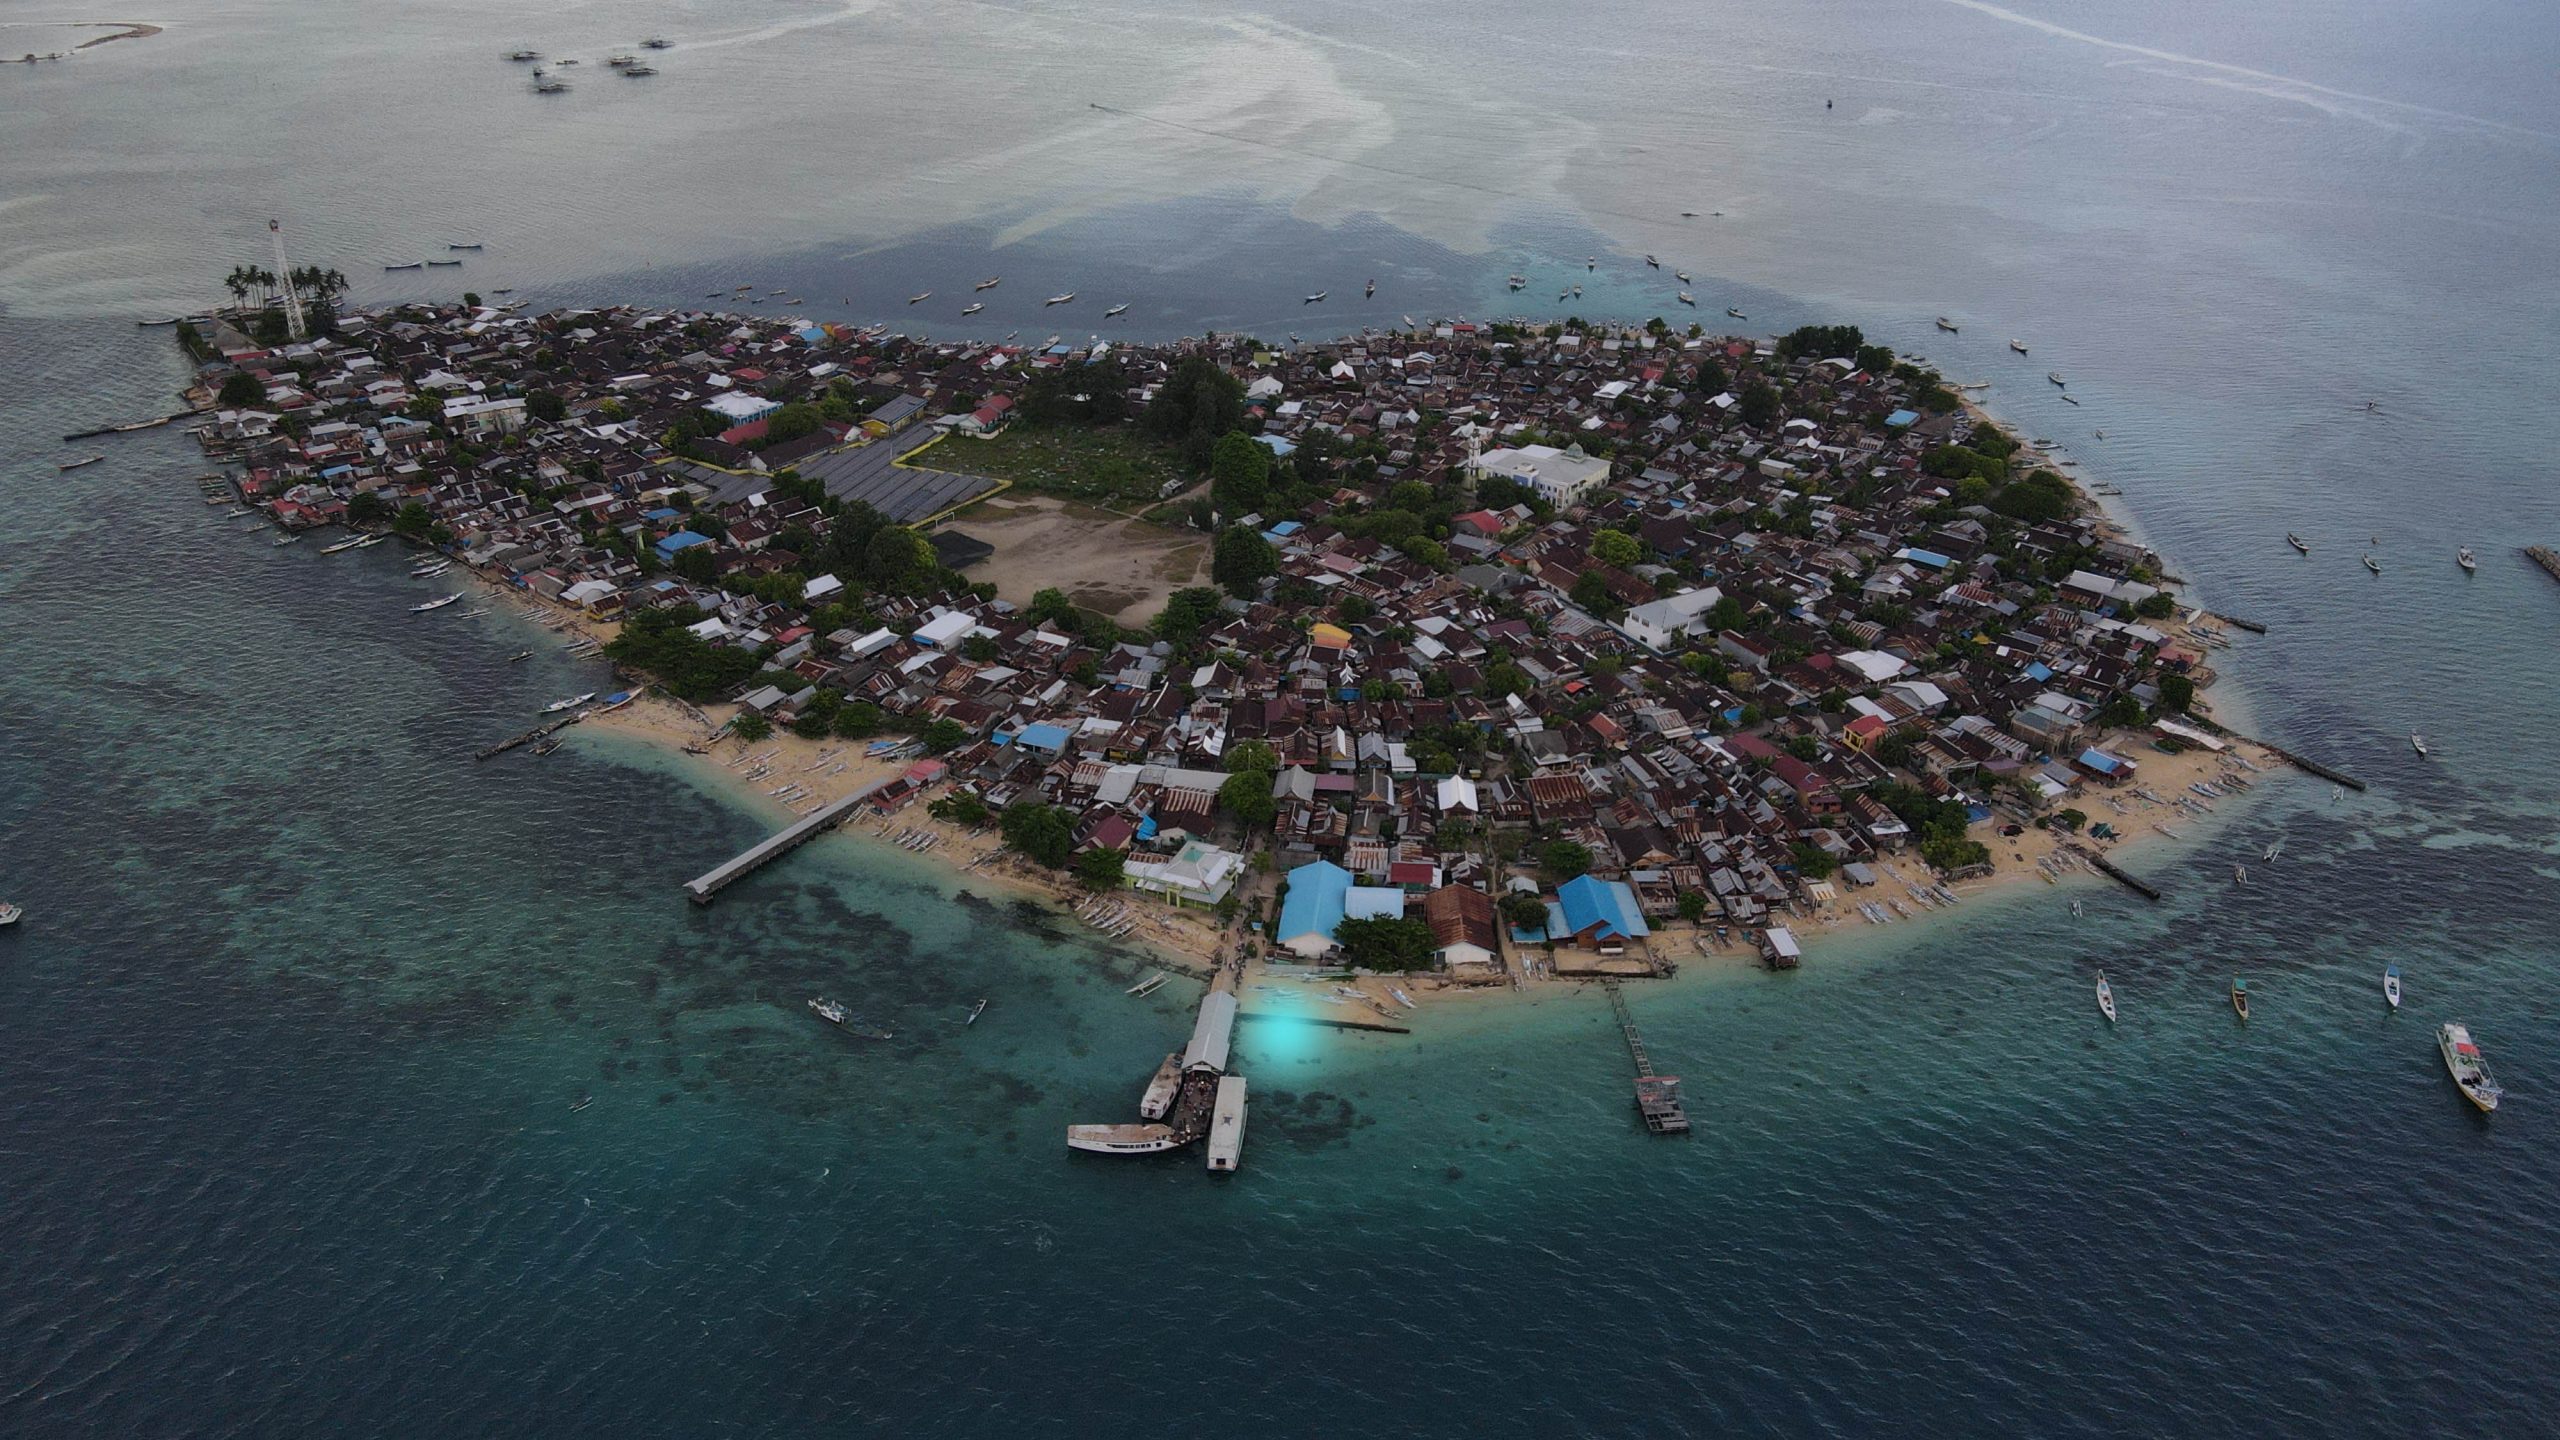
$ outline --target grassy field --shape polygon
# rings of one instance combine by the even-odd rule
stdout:
[[[918,467],[961,471],[1012,481],[1019,489],[1113,507],[1154,505],[1169,484],[1189,484],[1173,452],[1127,427],[1097,429],[1017,423],[995,437],[980,440],[956,434],[915,457]]]

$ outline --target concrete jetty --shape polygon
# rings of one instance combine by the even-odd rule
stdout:
[[[825,831],[834,828],[888,782],[879,782],[815,809],[798,821],[683,885],[689,899],[697,905],[709,905],[718,892]]]

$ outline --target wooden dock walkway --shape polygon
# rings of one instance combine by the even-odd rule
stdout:
[[[1617,980],[1601,981],[1631,1053],[1636,1073],[1634,1091],[1637,1108],[1649,1132],[1662,1135],[1684,1133],[1690,1128],[1680,1096],[1678,1077],[1656,1075],[1639,1031],[1626,1004]]]
[[[889,781],[881,781],[818,808],[796,822],[683,885],[689,899],[697,905],[709,905],[718,892],[825,831],[833,829]]]
[[[2074,844],[2063,847],[2090,865],[2096,870],[2155,902],[2163,898],[2162,891],[2123,870],[2092,848]]]
[[[547,737],[585,718],[585,711],[576,711],[543,723],[526,732],[486,747],[475,753],[475,760],[485,761],[524,745]]]

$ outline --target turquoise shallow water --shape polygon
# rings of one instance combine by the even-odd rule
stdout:
[[[1,1429],[49,1435],[1345,1432],[2198,1435],[2552,1432],[2556,1144],[2554,588],[2510,547],[2560,538],[2542,421],[2560,329],[2547,13],[2311,5],[2105,17],[2113,41],[2248,64],[2284,84],[2091,45],[1958,5],[1624,19],[1641,42],[1557,12],[1281,14],[1320,38],[1345,91],[1405,107],[1394,178],[1303,204],[1300,157],[1217,152],[1219,174],[1158,183],[1150,155],[1075,145],[1037,152],[1038,177],[970,146],[1101,76],[1138,90],[1161,78],[1113,49],[1132,15],[1093,3],[971,51],[965,106],[913,97],[893,151],[879,93],[825,83],[824,27],[704,52],[661,79],[765,77],[785,118],[847,120],[740,168],[736,115],[706,86],[526,122],[476,85],[493,43],[485,13],[404,10],[355,27],[250,3],[129,53],[126,89],[38,76],[1,109],[0,624],[0,890],[32,912],[0,945]],[[504,618],[414,617],[396,556],[269,548],[196,502],[186,448],[164,433],[106,441],[110,462],[58,475],[59,433],[156,409],[181,373],[162,332],[134,329],[257,248],[268,207],[350,272],[465,232],[493,243],[465,276],[552,304],[786,282],[850,317],[904,319],[903,295],[1003,271],[1003,294],[1126,289],[1138,332],[1340,330],[1361,314],[1295,298],[1381,276],[1381,314],[1492,310],[1512,269],[1583,277],[1590,314],[1664,307],[1634,254],[1655,247],[1760,328],[1844,318],[1994,387],[1991,405],[2079,454],[2209,601],[2274,627],[2229,652],[2227,712],[2375,782],[2348,802],[2288,779],[2140,863],[2169,901],[2035,887],[1930,924],[1847,934],[1790,977],[1707,967],[1632,995],[1655,1057],[1685,1075],[1702,1127],[1683,1144],[1637,1134],[1607,1008],[1590,992],[1435,1016],[1408,1041],[1247,1029],[1256,1102],[1243,1175],[1077,1161],[1057,1127],[1119,1112],[1185,1020],[1182,987],[1130,1002],[1135,964],[897,852],[830,839],[702,913],[673,888],[765,821],[660,757],[584,733],[551,759],[471,764],[469,751],[594,678]],[[2493,1123],[2468,1114],[2441,1075],[2428,1028],[2472,1022],[2511,1090]],[[1736,225],[1683,251],[1624,216],[1700,193]],[[1438,174],[1548,196],[1473,196],[1493,248],[1455,247]],[[897,1038],[847,1046],[797,1008],[816,989],[848,997]],[[1540,123],[1435,89],[1449,56]],[[1004,233],[1058,192],[1104,199],[1026,239]],[[934,36],[865,35],[872,61],[931,55]],[[2103,964],[2126,1017],[2101,1029],[2087,987]],[[2244,969],[2260,1018],[2237,1028],[2223,990]],[[2406,967],[2411,1008],[2386,1014],[2375,977]],[[1277,28],[1259,63],[1304,69]]]

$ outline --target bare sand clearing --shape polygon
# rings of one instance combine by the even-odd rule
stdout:
[[[1210,546],[1203,537],[1125,517],[1105,510],[1045,496],[1003,495],[978,503],[952,522],[956,528],[995,547],[995,554],[974,569],[970,579],[994,582],[1000,598],[1022,606],[1041,588],[1060,588],[1074,603],[1125,624],[1138,626],[1152,619],[1172,590],[1206,582]]]

